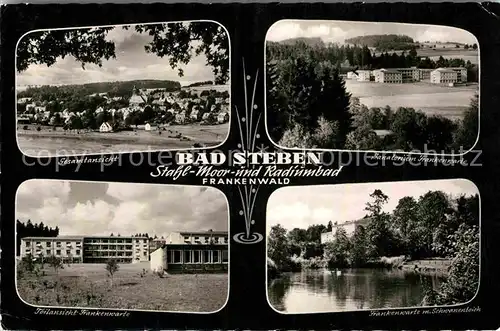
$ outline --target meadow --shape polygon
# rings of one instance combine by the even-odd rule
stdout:
[[[80,154],[103,154],[137,152],[157,151],[190,148],[196,144],[211,147],[218,145],[224,141],[228,133],[229,123],[217,125],[173,125],[166,127],[165,131],[147,131],[139,129],[132,131],[125,131],[105,133],[97,132],[76,132],[64,131],[60,127],[55,130],[51,126],[28,125],[28,130],[24,129],[25,125],[17,124],[18,148],[26,155],[37,157],[58,156]],[[36,129],[40,127],[40,132]]]
[[[453,46],[449,46],[444,48],[438,45],[436,48],[426,47],[417,49],[417,56],[424,57],[428,57],[435,61],[441,56],[446,59],[462,59],[467,62],[469,60],[473,64],[479,64],[479,55],[477,50],[466,50],[462,48],[457,49]],[[395,53],[399,55],[403,52],[401,51],[392,51],[388,53]],[[374,55],[379,55],[379,52],[375,52]]]
[[[18,266],[17,287],[19,296],[28,303],[37,306],[54,306],[96,308],[129,309],[188,312],[213,312],[222,308],[225,304],[228,294],[228,274],[184,274],[166,275],[161,277],[149,270],[149,263],[138,263],[136,264],[121,264],[112,281],[105,269],[105,264],[74,264],[67,266],[57,272],[48,266],[42,269],[39,276],[22,271]]]
[[[457,119],[462,118],[463,112],[467,109],[474,94],[478,92],[478,84],[472,84],[467,86],[451,87],[435,85],[422,82],[418,83],[394,84],[370,82],[361,82],[353,80],[346,80],[346,88],[353,96],[360,98],[360,103],[365,105],[369,108],[374,107],[384,107],[388,105],[392,108],[405,107],[411,107],[424,112],[428,115],[440,115],[452,119]]]

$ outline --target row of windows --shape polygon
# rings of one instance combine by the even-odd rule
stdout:
[[[55,243],[57,248],[62,246],[62,242],[58,241]],[[45,242],[45,246],[48,247],[52,247],[52,242]],[[26,247],[30,247],[32,242],[28,241],[26,241],[25,244]],[[72,246],[74,242],[66,242],[66,246]],[[42,243],[40,242],[36,242],[35,245],[38,246],[42,245]],[[76,242],[76,245],[79,246],[81,245],[81,242]]]
[[[112,238],[108,238],[106,239],[86,239],[85,242],[88,243],[127,243],[129,244],[134,242],[134,240],[132,239],[122,239],[116,238],[110,239]],[[148,239],[135,239],[135,243],[148,243]]]
[[[167,256],[167,263],[178,264],[203,263],[228,263],[228,251],[226,250],[218,251],[220,250],[187,250],[183,251],[179,250],[171,250]]]
[[[102,246],[97,246],[101,249],[118,249],[116,250],[132,249],[132,245],[124,245],[126,246],[118,245],[100,245]],[[69,248],[73,248],[74,247],[71,242],[67,242],[65,246],[65,247]],[[45,247],[49,248],[53,247],[51,242],[46,242]],[[61,242],[56,242],[55,247],[61,247],[63,246]],[[31,243],[30,242],[26,242],[25,247],[31,247]],[[148,248],[148,244],[144,244],[142,248],[147,249]],[[40,242],[36,242],[36,246],[43,246]],[[75,247],[81,247],[81,243],[77,243]]]
[[[207,243],[207,245],[210,241],[211,240],[215,243],[223,242],[224,243],[228,243],[228,238],[226,237],[219,237],[215,236],[209,237],[203,237],[195,236],[194,239],[195,243],[196,241],[200,241],[201,243],[201,238],[203,238],[204,243]],[[190,241],[192,237],[188,236],[184,236],[184,241]]]
[[[62,253],[62,251],[60,250],[56,250],[55,253],[56,256],[60,256]],[[45,253],[46,255],[50,255],[54,252],[51,250],[46,250]],[[76,250],[75,253],[76,255],[80,255],[81,254],[81,250]],[[38,255],[39,254],[43,254],[43,251],[41,250],[34,252]],[[71,250],[66,250],[66,255],[71,255]],[[26,253],[29,254],[31,253],[31,250],[26,250]]]
[[[110,252],[86,252],[85,256],[88,257],[113,257],[118,256],[122,257],[127,256],[131,257],[132,256],[132,252],[117,252],[114,251]],[[147,256],[145,253],[144,256]]]
[[[126,250],[132,250],[132,245],[126,245],[122,246],[118,245],[119,246],[113,245],[102,245],[98,246],[87,246],[86,245],[85,250],[93,251],[91,250],[117,250],[121,251]]]

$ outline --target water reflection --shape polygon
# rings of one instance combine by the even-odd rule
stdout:
[[[271,281],[268,286],[269,301],[276,310],[291,313],[328,312],[367,309],[409,307],[420,306],[423,298],[425,285],[437,289],[444,278],[442,275],[432,274],[423,275],[399,270],[359,269],[343,270],[342,275],[338,276],[319,270],[309,270],[298,273],[290,273],[279,279]]]

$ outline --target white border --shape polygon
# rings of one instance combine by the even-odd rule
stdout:
[[[475,38],[478,49],[478,97],[478,131],[475,143],[470,148],[470,149],[460,154],[456,153],[452,154],[422,153],[412,152],[406,152],[395,150],[380,151],[372,150],[356,150],[336,149],[306,148],[312,151],[333,152],[375,153],[413,155],[440,156],[454,156],[452,157],[462,156],[472,151],[477,144],[480,136],[481,114],[481,79],[480,48],[479,41],[476,36],[469,31],[451,26],[427,24],[414,24],[410,23],[388,22],[359,21],[329,20],[307,19],[283,19],[272,24],[267,31],[264,43],[264,96],[265,118],[265,127],[268,138],[274,146],[280,149],[284,149],[296,151],[302,151],[305,149],[303,148],[281,146],[274,142],[274,141],[269,134],[267,115],[267,70],[266,66],[267,62],[266,54],[267,46],[267,36],[270,30],[276,25],[282,22],[327,22],[331,23],[338,22],[357,23],[380,24],[393,24],[415,26],[440,27],[449,27],[458,30],[465,31]]]
[[[232,59],[231,40],[230,35],[225,26],[218,22],[213,20],[187,20],[183,21],[156,22],[144,23],[137,23],[108,25],[88,26],[46,29],[37,29],[26,32],[17,40],[14,57],[15,57],[14,68],[15,77],[14,82],[15,104],[15,115],[16,141],[19,151],[25,156],[39,159],[43,158],[87,156],[108,155],[119,155],[137,153],[146,153],[166,152],[198,150],[215,149],[225,144],[229,137],[231,130],[232,108],[232,95],[231,91],[232,83]],[[229,105],[230,109],[229,114],[230,115],[228,128],[225,139],[217,145],[201,148],[197,147],[169,149],[145,150],[138,151],[134,150],[118,152],[109,151],[109,152],[78,154],[62,155],[34,156],[24,153],[20,146],[18,141],[17,118],[18,117],[17,110],[17,80],[18,76],[17,67],[17,51],[20,41],[28,34],[36,32],[60,30],[72,30],[96,28],[101,28],[112,27],[117,28],[127,26],[131,27],[139,25],[155,25],[164,24],[187,23],[192,23],[197,22],[214,23],[223,28],[228,38],[229,54],[229,78],[227,84],[229,87]]]
[[[17,195],[21,186],[26,183],[32,181],[68,182],[101,183],[105,183],[138,185],[161,186],[165,186],[167,190],[169,186],[181,187],[208,188],[218,191],[225,198],[227,206],[228,238],[228,250],[227,293],[226,301],[218,310],[207,312],[170,311],[155,310],[133,309],[94,307],[83,307],[61,306],[40,306],[31,304],[25,301],[18,292],[17,283],[17,267],[18,263],[17,258],[17,223],[14,227],[14,258],[15,262],[14,273],[14,277],[16,293],[19,299],[25,304],[35,308],[58,309],[71,309],[90,310],[111,311],[134,312],[149,312],[170,313],[207,315],[217,313],[221,311],[226,307],[229,300],[230,292],[230,284],[231,254],[230,215],[230,206],[226,194],[218,188],[198,185],[165,184],[140,183],[118,182],[96,181],[73,180],[53,179],[41,179],[37,178],[27,180],[21,183],[16,190],[15,210],[15,214],[17,214],[17,206],[18,200]]]
[[[276,312],[282,315],[293,315],[316,314],[348,313],[355,312],[385,311],[406,310],[411,309],[428,310],[434,308],[445,308],[458,307],[467,305],[475,299],[478,295],[481,283],[481,252],[482,238],[481,234],[482,222],[482,217],[481,213],[482,209],[481,196],[479,189],[475,183],[467,179],[461,178],[455,179],[443,179],[431,180],[409,181],[370,182],[370,184],[403,183],[409,183],[416,185],[421,182],[429,182],[446,181],[450,182],[455,181],[466,181],[472,183],[476,189],[479,199],[479,260],[478,283],[477,289],[475,294],[468,302],[451,305],[431,306],[394,307],[383,308],[344,310],[308,312],[286,312],[277,310],[270,302],[269,298],[268,269],[267,261],[268,253],[268,237],[267,230],[270,225],[266,218],[266,222],[265,268],[265,274],[266,298],[269,306]],[[269,202],[273,194],[283,189],[298,188],[302,186],[329,186],[350,185],[355,186],[361,184],[365,185],[369,183],[346,183],[342,184],[332,184],[310,185],[305,185],[289,187],[282,187],[276,190],[269,196],[266,209],[266,216],[269,209]]]

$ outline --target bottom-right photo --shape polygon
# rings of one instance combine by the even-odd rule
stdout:
[[[267,295],[269,303],[277,312],[288,314],[338,312],[346,311],[435,306],[449,306],[467,303],[475,297],[479,287],[480,257],[480,198],[478,189],[471,181],[463,179],[439,180],[284,187],[277,190],[270,196],[267,207]]]

